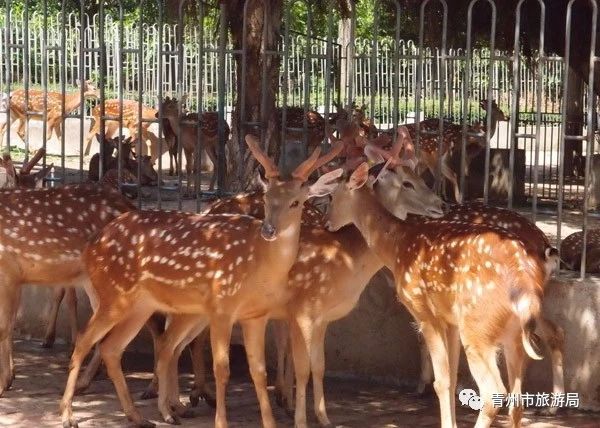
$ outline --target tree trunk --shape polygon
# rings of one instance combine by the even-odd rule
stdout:
[[[562,102],[566,102],[566,135],[582,135],[584,122],[583,111],[583,98],[584,82],[578,73],[571,67],[568,68],[568,98]],[[572,176],[574,169],[574,158],[580,158],[582,154],[582,141],[565,140],[564,172],[566,177]]]
[[[247,188],[252,180],[256,163],[251,161],[243,139],[245,134],[250,132],[258,134],[258,129],[242,126],[241,122],[261,122],[269,154],[277,160],[279,153],[278,138],[274,138],[274,122],[272,118],[276,100],[280,63],[280,56],[264,55],[263,51],[275,51],[280,37],[283,0],[248,0],[246,23],[246,45],[243,46],[244,0],[224,0],[227,16],[228,28],[231,33],[233,48],[237,50],[244,48],[246,56],[246,74],[242,76],[243,55],[235,55],[237,79],[235,91],[235,101],[232,119],[232,138],[227,144],[227,168],[226,187],[228,191],[239,191]],[[245,82],[245,96],[242,100],[242,86]],[[240,117],[242,110],[243,102],[245,118]],[[265,23],[265,11],[267,18]]]
[[[342,51],[341,56],[342,58],[340,66],[340,89],[342,94],[345,95],[345,99],[350,99],[349,89],[350,79],[353,77],[349,75],[349,65],[353,60],[355,52],[353,44],[351,44],[352,40],[352,21],[350,17],[344,17],[342,16],[338,24],[338,44],[340,44]],[[352,6],[349,0],[343,0],[349,10]]]

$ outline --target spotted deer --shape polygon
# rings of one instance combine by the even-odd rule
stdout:
[[[489,225],[465,223],[452,220],[431,219],[409,223],[395,218],[379,202],[369,182],[368,165],[364,162],[332,192],[332,201],[326,226],[329,230],[338,230],[345,225],[354,224],[362,234],[367,243],[393,273],[399,300],[405,305],[419,324],[432,359],[435,378],[434,387],[439,399],[442,428],[456,426],[455,409],[455,395],[457,370],[460,342],[464,346],[471,372],[478,386],[483,405],[475,427],[490,427],[499,409],[493,406],[491,395],[507,393],[495,361],[498,345],[503,345],[508,367],[510,393],[520,394],[526,355],[535,359],[541,359],[534,343],[536,322],[540,319],[541,300],[546,279],[546,261],[540,255],[530,251],[518,237],[505,229]],[[509,411],[513,426],[519,426],[522,413],[522,407],[512,407]]]
[[[158,138],[148,127],[152,124],[147,121],[154,121],[158,111],[151,107],[142,104],[141,113],[141,119],[144,121],[139,125],[139,105],[138,101],[130,100],[123,100],[122,109],[120,100],[116,99],[110,99],[104,101],[105,116],[118,118],[121,111],[123,119],[121,126],[117,120],[105,120],[105,135],[110,138],[118,135],[119,128],[124,128],[128,130],[130,136],[133,140],[137,140],[139,127],[141,127],[142,150],[142,154],[146,154],[146,150],[145,145],[148,140],[151,144],[151,158],[153,162],[166,151],[168,147],[163,147],[163,153],[158,153],[159,147],[159,142]],[[86,138],[85,156],[89,155],[91,147],[91,141],[100,131],[101,122],[100,117],[101,116],[100,105],[96,105],[92,111],[92,121],[91,126]]]
[[[31,89],[28,92],[28,105],[26,105],[26,93],[24,89],[19,89],[11,92],[8,106],[10,110],[10,123],[6,122],[0,125],[0,145],[2,145],[5,132],[10,129],[13,123],[19,120],[20,122],[17,132],[21,139],[25,140],[25,129],[27,118],[43,121],[44,104],[44,100],[47,100],[46,118],[47,122],[47,132],[46,137],[48,141],[55,132],[57,138],[60,139],[62,133],[61,129],[63,117],[62,108],[63,94],[60,92],[45,92],[41,90]],[[80,94],[83,89],[83,99],[97,99],[99,96],[99,91],[91,81],[87,80],[81,85],[77,80],[77,90],[70,93],[64,94],[64,111],[65,117],[80,107],[82,99]],[[32,113],[27,116],[27,112]]]
[[[20,299],[22,283],[49,286],[85,286],[87,278],[80,257],[87,240],[115,217],[134,208],[129,201],[115,190],[90,184],[64,186],[59,188],[0,190],[0,221],[3,226],[0,235],[0,395],[10,386],[14,375],[14,368],[12,356],[12,338],[14,322]]]
[[[53,164],[42,166],[36,173],[31,173],[34,167],[45,154],[44,148],[38,150],[30,160],[22,166],[18,173],[16,169],[9,153],[4,153],[0,159],[0,189],[23,188],[42,188],[44,180],[53,167]]]
[[[464,204],[447,206],[445,215],[441,219],[449,221],[456,221],[471,224],[482,224],[504,229],[519,236],[524,246],[532,253],[536,254],[544,260],[545,282],[558,271],[557,250],[550,243],[546,235],[534,224],[522,215],[511,210],[486,205],[480,202],[469,202]],[[404,182],[401,165],[406,164],[406,159],[399,156],[399,147],[407,146],[401,139],[409,140],[410,136],[399,127],[399,139],[389,151],[381,150],[376,147],[369,146],[364,150],[372,163],[378,163],[379,168],[389,168],[386,174],[381,175],[374,188],[374,192],[379,202],[392,214],[398,218],[402,219],[406,218],[406,211],[403,198],[397,198],[398,190],[409,184]],[[546,318],[542,317],[538,320],[538,328],[536,332],[549,348],[552,361],[553,379],[553,390],[557,393],[564,392],[563,355],[564,341],[564,333],[562,329]],[[423,393],[427,385],[431,383],[433,374],[430,361],[422,337],[419,336],[421,348],[421,373],[417,393]],[[557,408],[551,408],[550,412],[556,412]],[[396,169],[400,171],[400,176],[395,174]]]
[[[573,270],[580,270],[583,251],[583,230],[569,235],[562,241],[560,246],[561,250],[561,258],[566,269]],[[586,250],[586,265],[585,270],[589,273],[600,273],[600,229],[591,229],[587,231]]]
[[[192,173],[194,170],[194,157],[196,148],[198,144],[198,129],[200,129],[203,145],[206,153],[213,164],[213,172],[210,183],[210,190],[214,189],[217,176],[218,129],[219,119],[217,112],[189,113],[180,116],[180,102],[175,98],[166,97],[163,101],[162,106],[164,118],[169,122],[170,127],[176,136],[180,137],[183,152],[186,158],[186,164],[187,186],[189,190],[192,180]],[[230,129],[227,123],[223,120],[223,125],[225,140],[229,140]]]
[[[275,426],[266,388],[266,377],[264,357],[264,329],[271,312],[282,305],[288,297],[285,286],[287,275],[297,256],[302,205],[310,197],[324,193],[324,185],[340,174],[325,174],[311,187],[305,184],[312,172],[338,154],[342,147],[338,144],[322,158],[318,149],[288,176],[283,177],[272,160],[265,155],[255,137],[248,135],[246,141],[251,151],[266,170],[265,217],[263,221],[244,215],[204,215],[176,212],[137,212],[123,215],[106,227],[90,241],[82,257],[91,281],[87,291],[94,308],[94,313],[84,332],[78,337],[71,360],[71,367],[61,406],[63,426],[77,426],[72,414],[72,400],[82,361],[95,343],[101,340],[99,350],[127,417],[138,426],[151,426],[134,406],[127,388],[120,363],[123,350],[155,311],[171,315],[171,320],[164,335],[165,339],[158,342],[156,369],[159,389],[159,409],[165,421],[175,423],[177,415],[173,413],[169,401],[169,391],[178,390],[177,378],[168,376],[184,347],[209,324],[216,386],[216,404],[215,427],[226,427],[225,389],[229,378],[228,349],[233,322],[242,323],[251,375],[257,392],[264,426]]]

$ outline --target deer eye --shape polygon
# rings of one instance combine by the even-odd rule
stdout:
[[[290,204],[290,208],[294,208],[298,207],[299,203],[299,201],[297,200],[295,201]]]
[[[414,191],[414,185],[410,182],[408,181],[404,181],[403,183],[403,187],[410,189],[413,189]]]

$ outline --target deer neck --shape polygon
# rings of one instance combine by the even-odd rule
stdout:
[[[373,251],[387,267],[391,268],[395,267],[396,257],[399,242],[403,240],[408,231],[405,223],[391,215],[377,200],[369,188],[364,187],[355,191],[350,200],[350,208],[353,214],[353,222],[362,235],[371,251]]]
[[[296,260],[299,251],[300,229],[300,215],[298,218],[291,222],[286,227],[279,231],[277,239],[271,242],[265,241],[262,237],[258,237],[259,241],[265,247],[262,252],[267,260],[265,265],[270,267],[270,269],[278,268],[285,271],[286,276]]]
[[[490,128],[490,140],[494,136],[496,131],[498,120],[498,115],[494,113],[493,111],[491,115]],[[487,113],[484,119],[484,127],[487,128]]]
[[[81,104],[81,96],[80,92],[76,91],[77,92],[70,93],[65,96],[65,112],[71,112],[78,108]]]

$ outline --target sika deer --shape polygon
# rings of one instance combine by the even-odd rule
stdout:
[[[325,175],[313,186],[304,185],[311,172],[337,155],[342,147],[338,146],[321,159],[318,149],[288,177],[281,177],[275,163],[260,150],[257,138],[247,135],[246,140],[252,152],[266,170],[269,181],[265,195],[265,220],[261,222],[249,216],[203,215],[172,212],[140,212],[123,215],[94,237],[82,256],[92,283],[87,292],[96,310],[84,332],[78,339],[71,360],[71,368],[61,406],[63,426],[76,426],[72,413],[72,399],[82,361],[93,345],[101,339],[100,352],[126,414],[136,425],[150,426],[134,406],[126,386],[120,363],[123,350],[155,311],[173,315],[157,350],[158,360],[156,369],[159,382],[159,408],[165,420],[172,423],[177,421],[168,404],[169,391],[177,390],[177,378],[169,378],[184,346],[210,323],[217,406],[215,425],[219,428],[226,426],[225,390],[229,375],[228,352],[231,329],[234,322],[240,321],[243,326],[251,374],[257,391],[264,426],[275,426],[266,389],[266,375],[264,361],[264,328],[271,311],[281,306],[288,298],[285,286],[287,275],[297,255],[303,201],[313,195],[320,195],[325,184],[340,173]]]
[[[194,156],[196,148],[198,144],[198,128],[201,131],[203,146],[214,167],[209,189],[213,190],[216,181],[218,164],[217,160],[218,140],[218,126],[219,120],[217,112],[190,113],[179,116],[180,107],[178,99],[166,97],[163,102],[162,107],[164,116],[169,122],[171,128],[175,135],[181,137],[181,141],[177,142],[182,145],[186,160],[187,187],[190,188],[194,169]],[[226,122],[223,122],[225,140],[229,139],[230,128]],[[158,117],[158,113],[154,116]]]
[[[63,94],[59,92],[45,92],[41,90],[30,89],[28,92],[28,105],[25,104],[26,100],[26,93],[24,89],[18,89],[11,93],[9,102],[10,116],[10,123],[6,123],[0,124],[0,146],[2,145],[4,134],[12,125],[15,121],[20,120],[20,124],[17,133],[23,141],[25,138],[25,127],[27,118],[38,120],[43,120],[44,100],[47,99],[47,140],[51,139],[53,132],[56,133],[57,138],[61,139],[61,128],[63,116],[62,111]],[[79,80],[76,82],[78,90],[71,93],[64,94],[65,116],[69,114],[81,106],[81,88]],[[92,82],[88,80],[83,82],[83,95],[84,99],[97,99],[99,96],[99,91]],[[27,111],[34,113],[27,117]]]
[[[115,190],[88,184],[45,189],[19,190],[0,190],[0,222],[3,226],[0,232],[0,396],[10,385],[14,375],[12,355],[12,332],[21,293],[21,285],[25,283],[41,285],[81,286],[87,281],[80,258],[81,252],[90,236],[97,232],[111,220],[122,213],[133,209],[132,205]]]
[[[561,257],[566,268],[570,270],[580,270],[583,251],[583,232],[579,231],[569,235],[561,243]],[[600,273],[600,229],[592,229],[588,230],[586,244],[586,265],[585,269],[587,273]]]
[[[491,401],[492,393],[506,393],[496,362],[497,345],[503,344],[508,364],[510,392],[520,394],[525,354],[536,359],[541,359],[533,343],[535,324],[540,317],[541,299],[546,278],[546,261],[537,254],[531,253],[518,237],[503,229],[485,225],[478,225],[437,219],[408,223],[395,218],[382,207],[367,182],[369,177],[367,164],[363,164],[332,193],[332,203],[328,215],[327,229],[336,230],[348,224],[355,224],[369,245],[393,273],[399,298],[420,324],[432,359],[435,376],[434,387],[439,398],[442,428],[456,426],[454,406],[457,369],[460,339],[465,349],[471,372],[477,383],[484,403],[476,424],[478,428],[490,426],[499,409],[493,406]],[[523,408],[512,407],[509,412],[514,426],[519,426]]]
[[[484,224],[502,228],[519,236],[529,251],[540,256],[545,262],[545,283],[558,270],[557,257],[557,251],[550,243],[547,237],[537,226],[521,215],[511,210],[489,206],[479,202],[470,202],[465,204],[450,206],[442,219],[450,221],[457,221],[474,224]],[[392,166],[392,170],[386,170],[387,174],[380,174],[374,192],[379,202],[391,213],[402,220],[406,217],[405,201],[401,198],[397,199],[398,190],[405,186],[403,169],[395,166],[405,164],[408,159],[399,157],[399,147],[407,146],[406,141],[411,137],[400,127],[399,132],[399,138],[389,152],[368,145],[365,150],[371,161],[383,167],[383,160],[387,160],[386,166]],[[538,333],[550,349],[553,370],[554,392],[559,393],[564,392],[563,359],[564,333],[562,329],[546,318],[541,317],[538,321]],[[431,382],[433,374],[424,344],[421,339],[421,375],[417,391],[422,394],[426,386]],[[558,409],[554,408],[550,412],[554,412]]]
[[[143,121],[140,126],[138,117],[139,113],[139,102],[132,100],[123,100],[122,109],[119,99],[109,99],[104,102],[106,116],[118,118],[122,110],[123,123],[119,124],[118,120],[105,120],[105,136],[110,137],[118,136],[118,132],[119,128],[126,128],[129,132],[129,136],[133,140],[137,140],[139,127],[141,127],[141,133],[142,145],[144,147],[149,139],[151,143],[151,158],[153,162],[164,153],[158,153],[159,140],[155,134],[148,129],[151,123],[147,121],[154,120],[157,113],[156,109],[143,105],[141,109],[141,118]],[[86,138],[86,147],[84,153],[87,157],[89,154],[93,137],[100,133],[101,120],[100,119],[101,113],[99,104],[92,109],[92,121],[90,129]],[[142,146],[142,155],[146,153]]]
[[[356,228],[349,227],[335,233],[322,229],[321,216],[315,208],[307,206],[303,218],[298,257],[289,274],[288,287],[293,295],[281,310],[290,325],[297,381],[295,426],[300,427],[306,426],[306,388],[309,376],[312,370],[314,395],[314,410],[321,425],[325,426],[330,424],[326,411],[323,389],[325,332],[329,323],[345,316],[352,310],[370,279],[383,265],[379,258],[369,249]],[[438,216],[442,215],[440,199],[430,190],[418,176],[407,170],[405,179],[414,183],[414,188],[401,191],[398,197],[406,202],[408,211],[415,214]],[[260,202],[260,195],[254,194],[247,196],[240,196],[219,202],[208,211],[212,214],[222,212],[241,212],[260,218],[264,216]],[[287,385],[283,394],[290,406],[291,385]],[[286,342],[278,344],[280,365]],[[282,373],[278,370],[278,385],[283,386]]]

